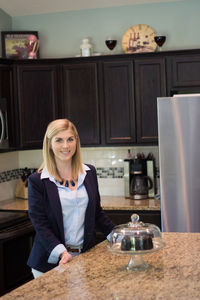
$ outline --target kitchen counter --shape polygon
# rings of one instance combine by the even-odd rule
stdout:
[[[135,200],[122,197],[102,196],[101,199],[101,204],[104,210],[145,210],[149,211],[154,210],[160,210],[160,200],[159,200],[152,198],[140,200]]]
[[[130,257],[125,255],[116,255],[110,252],[105,246],[109,243],[105,241],[99,244],[89,251],[76,257],[69,263],[63,266],[59,266],[38,278],[33,280],[13,291],[3,296],[2,300],[11,300],[22,299],[27,300],[31,299],[78,300],[140,300],[153,300],[157,299],[162,300],[177,300],[200,299],[200,233],[163,233],[162,235],[166,245],[163,249],[154,253],[143,255],[144,260],[149,264],[149,268],[144,271],[127,271],[126,268]]]
[[[106,196],[102,196],[101,199],[101,204],[104,210],[145,210],[149,211],[153,210],[158,211],[160,210],[160,200],[150,198],[150,199],[139,200],[127,199],[123,197]],[[26,200],[19,198],[14,198],[16,199],[12,199],[1,201],[0,204],[0,210],[23,211],[27,211],[28,209],[28,200]]]
[[[15,199],[11,199],[0,201],[0,210],[11,211],[23,211],[27,212],[28,210],[28,200],[19,198],[13,198]]]

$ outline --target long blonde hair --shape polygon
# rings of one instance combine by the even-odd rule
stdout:
[[[62,181],[62,179],[59,173],[57,168],[55,159],[54,154],[51,148],[51,144],[52,138],[60,132],[66,130],[70,129],[75,137],[76,139],[76,151],[73,156],[72,159],[72,179],[76,180],[78,177],[79,170],[82,174],[83,172],[80,145],[80,139],[76,128],[74,124],[67,119],[59,119],[52,121],[48,126],[44,137],[43,144],[43,160],[44,160],[38,171],[40,174],[45,165],[48,171],[56,180],[61,181]]]

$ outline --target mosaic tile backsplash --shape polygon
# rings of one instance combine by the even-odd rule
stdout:
[[[100,178],[123,178],[124,173],[124,169],[120,167],[118,168],[97,168],[96,170],[97,172],[97,176]],[[20,178],[25,170],[25,168],[19,168],[21,169],[16,169],[5,171],[0,173],[0,183],[5,182],[6,182]],[[31,171],[31,173],[35,171],[37,169],[30,169]]]
[[[17,179],[21,177],[26,169],[24,168],[19,168],[21,169],[16,169],[5,171],[0,173],[0,183],[5,182],[11,181]],[[31,173],[35,171],[37,169],[30,169]]]
[[[127,146],[125,147],[108,147],[82,148],[81,151],[83,163],[94,165],[96,168],[98,179],[100,195],[105,196],[124,196],[124,182],[123,178],[124,172],[124,159],[127,158],[128,149],[133,158],[139,152],[147,156],[149,152],[153,153],[156,160],[156,167],[158,167],[158,146],[139,147],[131,147]],[[25,167],[34,170],[35,168],[39,168],[43,160],[42,151],[41,149],[39,150],[28,150],[12,152],[0,154],[0,201],[6,199],[11,198],[15,193],[17,179],[21,177],[24,171]],[[157,178],[159,177],[159,173],[157,171]]]
[[[109,168],[96,168],[97,174],[98,177],[101,178],[123,178],[124,172],[124,168],[120,167],[111,167]]]

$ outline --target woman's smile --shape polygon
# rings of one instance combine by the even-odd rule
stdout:
[[[55,160],[56,159],[63,161],[67,160],[71,160],[76,151],[76,138],[71,131],[72,130],[63,130],[53,137],[51,143],[52,150],[55,156]]]

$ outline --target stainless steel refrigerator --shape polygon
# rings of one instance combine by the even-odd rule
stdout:
[[[163,98],[157,98],[158,118],[159,155],[160,175],[161,214],[162,231],[171,232],[200,232],[200,94],[194,94],[192,95],[177,95],[173,97]]]

